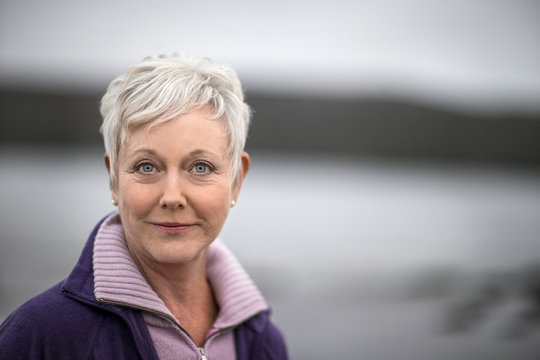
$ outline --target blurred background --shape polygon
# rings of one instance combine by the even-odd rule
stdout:
[[[100,135],[99,100],[111,80],[148,55],[179,52],[227,63],[237,70],[255,114],[247,146],[254,162],[237,205],[231,213],[221,236],[241,260],[274,309],[274,320],[285,334],[293,359],[325,359],[343,357],[355,359],[537,359],[540,352],[540,20],[540,0],[471,0],[443,1],[414,0],[230,1],[103,1],[84,2],[21,0],[0,1],[0,287],[0,321],[24,301],[63,279],[74,265],[93,225],[112,209]]]

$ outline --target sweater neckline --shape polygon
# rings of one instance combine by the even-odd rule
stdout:
[[[93,251],[94,293],[96,299],[101,302],[134,308],[154,314],[168,319],[179,325],[177,320],[164,303],[146,281],[133,260],[125,242],[125,236],[118,212],[114,212],[101,224],[95,239]],[[268,306],[261,293],[235,257],[220,239],[216,239],[209,247],[206,266],[206,274],[212,287],[220,310],[213,326],[214,330],[219,330],[236,326],[263,311],[268,310]]]

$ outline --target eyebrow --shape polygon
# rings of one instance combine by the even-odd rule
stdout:
[[[133,153],[134,155],[136,154],[143,153],[151,155],[158,156],[158,153],[154,150],[150,148],[144,147],[136,149]]]
[[[202,155],[209,155],[213,156],[222,157],[221,156],[211,151],[202,149],[196,149],[187,154],[190,157],[194,157]],[[154,149],[146,147],[142,147],[135,150],[134,149],[133,155],[136,155],[140,153],[146,154],[158,157],[160,157],[158,153]]]
[[[201,149],[197,149],[192,151],[191,151],[188,155],[192,157],[196,156],[209,154],[209,155],[221,157],[213,152],[206,150]]]

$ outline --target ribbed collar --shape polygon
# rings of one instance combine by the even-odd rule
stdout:
[[[128,251],[119,215],[116,211],[108,217],[102,224],[97,233],[93,251],[94,295],[98,301],[110,303],[139,309],[168,318],[176,323],[176,319],[160,298],[145,280]],[[210,245],[207,258],[206,274],[213,289],[220,311],[213,327],[217,330],[236,326],[255,315],[269,308],[260,292],[234,256],[221,240],[217,239]]]

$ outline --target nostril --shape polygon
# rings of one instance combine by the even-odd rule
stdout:
[[[171,209],[182,208],[184,207],[184,203],[181,201],[162,201],[160,205],[163,208],[169,208]]]
[[[174,209],[181,208],[185,207],[186,202],[185,198],[181,195],[177,194],[179,195],[171,196],[163,196],[160,201],[160,207],[164,208]]]

